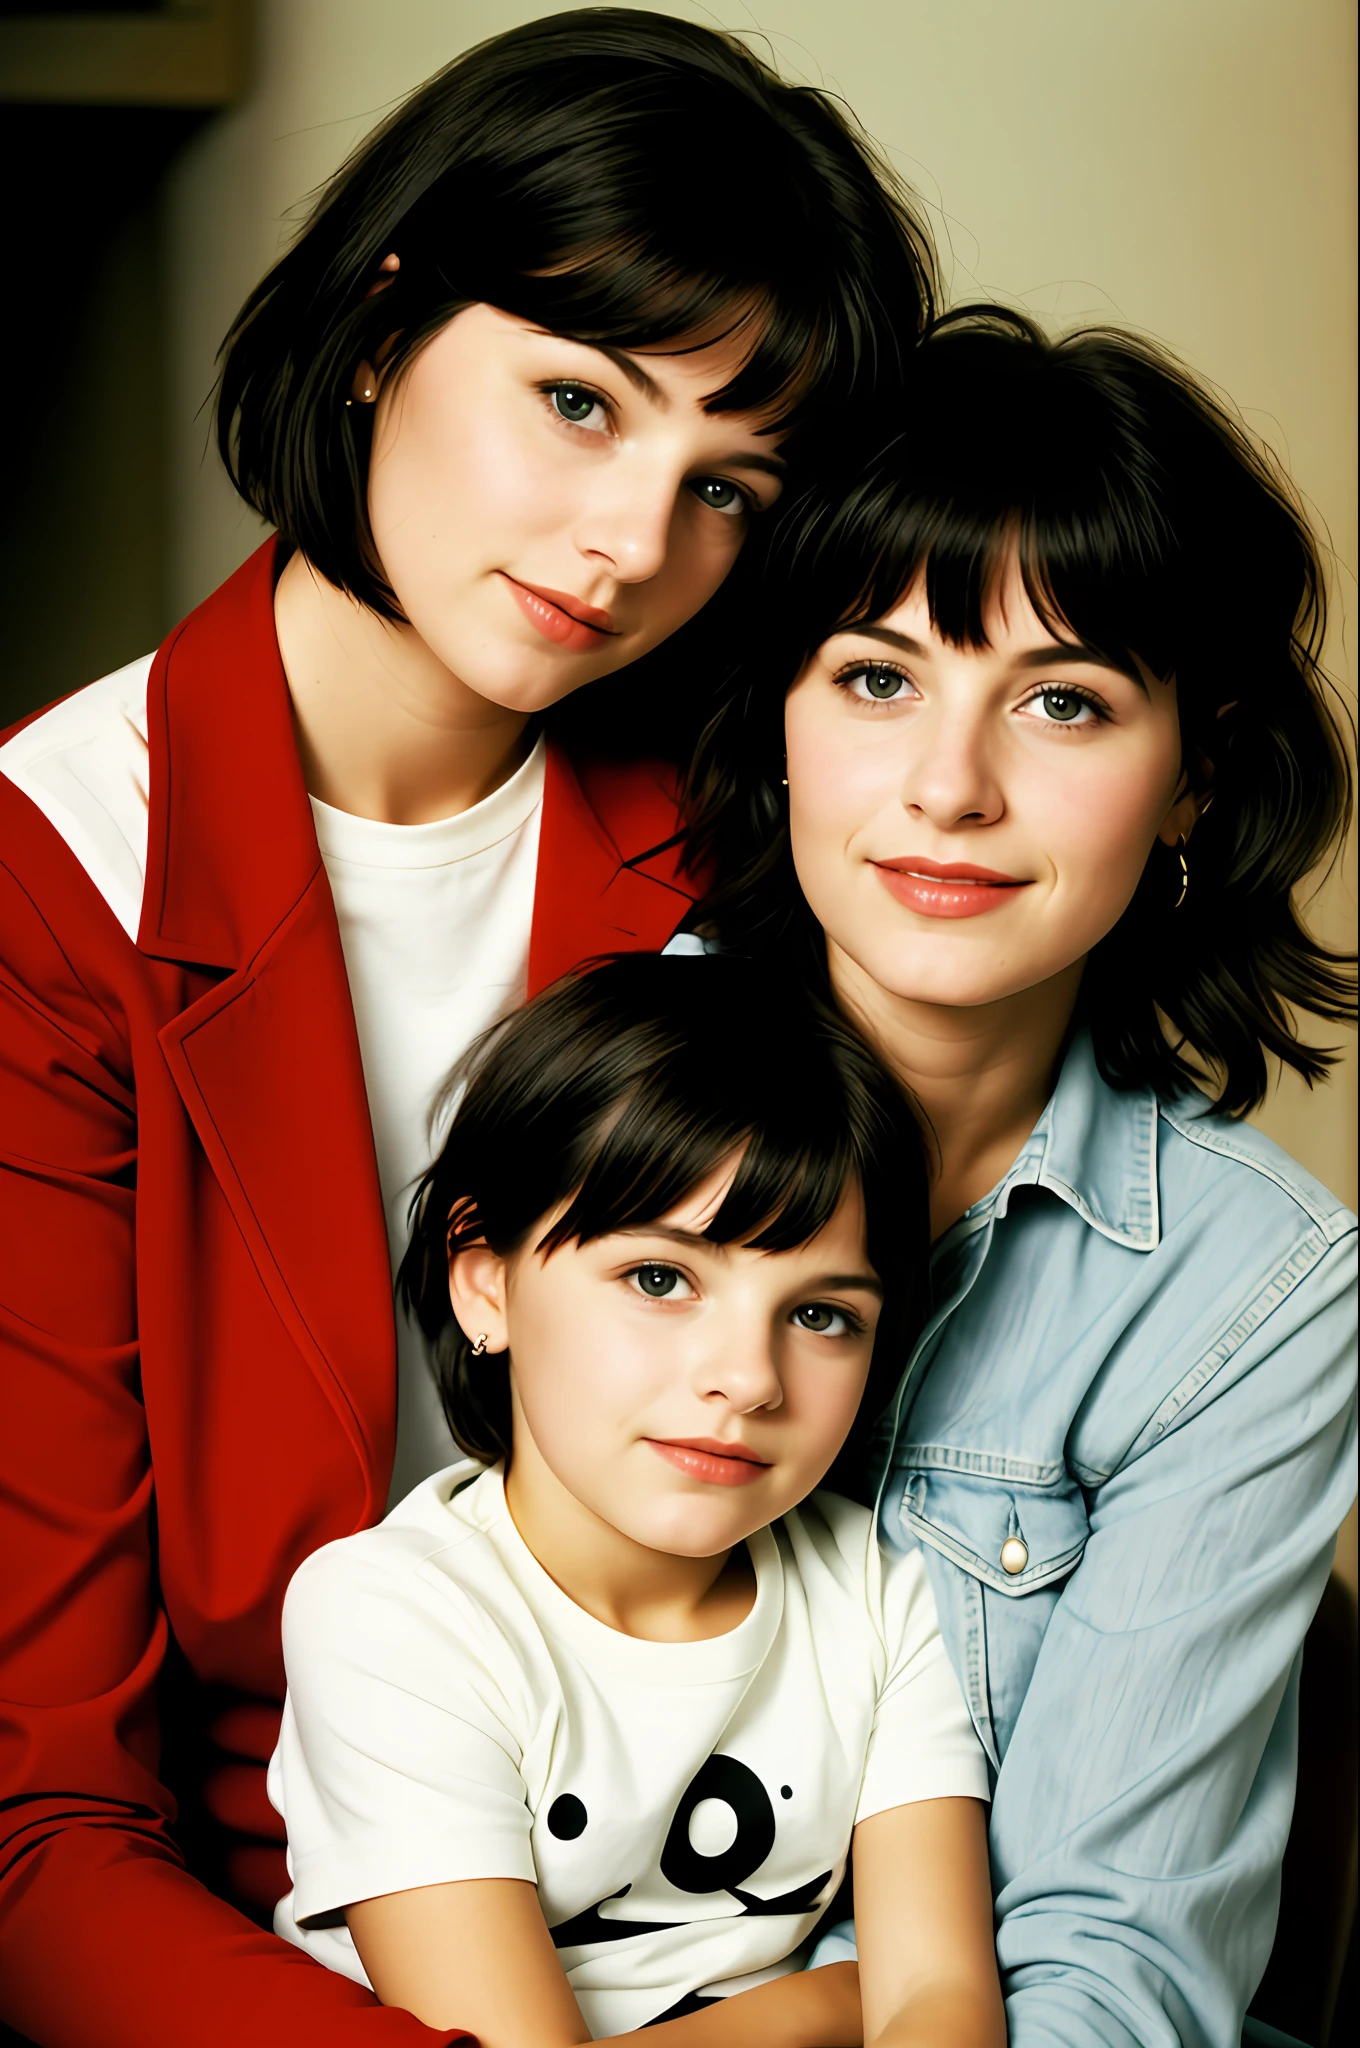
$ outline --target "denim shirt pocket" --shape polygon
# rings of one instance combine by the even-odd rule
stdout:
[[[916,1445],[899,1452],[901,1537],[922,1547],[944,1635],[980,1739],[995,1769],[1000,1769],[1051,1616],[1064,1583],[1079,1563],[1090,1531],[1085,1499],[1064,1466],[1040,1465],[1007,1456],[935,1445]]]

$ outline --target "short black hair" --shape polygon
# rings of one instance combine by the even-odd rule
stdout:
[[[1211,799],[1189,845],[1190,885],[1180,909],[1178,857],[1156,844],[1130,906],[1088,960],[1081,999],[1102,1071],[1113,1084],[1173,1096],[1211,1072],[1220,1112],[1242,1116],[1266,1095],[1270,1055],[1314,1083],[1337,1055],[1299,1041],[1293,1007],[1339,1022],[1354,1019],[1353,957],[1323,947],[1302,925],[1293,892],[1339,848],[1352,812],[1345,710],[1321,669],[1326,584],[1317,544],[1285,474],[1232,410],[1159,345],[1115,330],[1089,328],[1052,341],[1030,319],[1004,309],[970,305],[939,319],[916,354],[903,403],[875,460],[844,480],[835,510],[808,500],[788,506],[771,550],[786,557],[783,616],[767,623],[766,651],[727,692],[699,747],[688,785],[692,861],[715,863],[718,879],[703,913],[730,945],[795,949],[811,972],[825,974],[825,950],[796,884],[782,794],[783,696],[808,658],[831,634],[887,615],[920,578],[937,631],[957,646],[985,646],[985,613],[1012,550],[1038,617],[1116,667],[1175,679],[1188,786]]]
[[[372,543],[366,499],[371,408],[346,405],[356,367],[399,334],[384,370],[395,375],[463,306],[483,302],[582,342],[634,349],[737,329],[751,342],[743,364],[709,409],[755,413],[771,431],[830,414],[843,432],[851,400],[896,374],[929,315],[937,293],[931,240],[899,180],[828,92],[785,83],[735,37],[661,14],[601,7],[556,14],[504,33],[466,52],[418,89],[358,147],[325,189],[299,237],[249,296],[223,344],[217,407],[218,447],[238,492],[326,577],[386,618],[400,617]],[[401,265],[379,294],[370,293],[389,251]]]
[[[885,1291],[869,1381],[842,1468],[852,1471],[861,1458],[869,1427],[893,1393],[924,1295],[929,1245],[929,1198],[923,1142],[907,1097],[845,1020],[781,975],[736,957],[630,954],[566,977],[483,1037],[455,1074],[466,1085],[441,1154],[416,1191],[412,1240],[398,1273],[398,1293],[431,1341],[444,1413],[457,1443],[471,1455],[492,1462],[511,1450],[509,1378],[504,1358],[471,1357],[469,1341],[451,1312],[448,1283],[449,1247],[483,1241],[504,1257],[524,1246],[544,1217],[568,1205],[534,1248],[543,1253],[659,1219],[743,1147],[735,1181],[703,1235],[777,1252],[807,1243],[828,1223],[848,1186],[858,1184],[865,1208],[867,1255]]]

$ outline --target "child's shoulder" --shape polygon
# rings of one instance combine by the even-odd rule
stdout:
[[[460,1638],[485,1636],[490,1646],[503,1648],[519,1600],[493,1538],[498,1516],[504,1512],[500,1473],[465,1460],[424,1480],[376,1526],[330,1542],[311,1554],[293,1576],[284,1601],[284,1647],[338,1636],[408,1640],[425,1629],[444,1630],[455,1617]]]
[[[885,1553],[877,1538],[877,1519],[874,1511],[830,1491],[819,1489],[774,1525],[786,1568],[794,1573],[805,1590],[810,1614],[847,1613],[866,1623],[875,1642],[891,1647],[906,1637],[932,1632],[937,1627],[933,1599],[919,1551]]]
[[[817,1489],[774,1526],[781,1550],[810,1592],[839,1593],[863,1603],[867,1571],[875,1545],[875,1518],[870,1510],[829,1490]]]

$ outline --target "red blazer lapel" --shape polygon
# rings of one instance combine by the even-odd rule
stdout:
[[[338,928],[299,764],[273,619],[274,543],[269,542],[182,625],[157,655],[149,687],[150,801],[148,864],[138,948],[155,957],[221,970],[225,979],[163,1028],[159,1038],[176,1087],[273,1304],[332,1404],[364,1471],[367,1520],[382,1513],[395,1437],[395,1338],[388,1251],[363,1073]],[[582,762],[549,745],[528,975],[531,994],[584,960],[603,953],[663,947],[689,908],[693,892],[680,871],[674,778],[659,764]]]
[[[365,1521],[383,1512],[395,1434],[395,1337],[388,1252],[364,1080],[339,933],[295,748],[289,699],[273,624],[274,543],[268,543],[178,629],[154,663],[149,693],[150,813],[147,878],[138,946],[150,955],[226,969],[226,979],[161,1030],[160,1039],[173,1079],[274,1306],[332,1404],[365,1473]]]
[[[691,907],[696,887],[684,874],[675,840],[678,820],[674,773],[658,763],[584,762],[550,743],[548,748],[528,976],[530,996],[574,967],[601,954],[663,948]]]

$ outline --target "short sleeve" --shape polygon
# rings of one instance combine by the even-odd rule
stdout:
[[[878,1568],[882,1634],[887,1666],[879,1691],[856,1814],[856,1822],[894,1807],[942,1797],[990,1798],[986,1758],[974,1731],[963,1695],[940,1635],[935,1604],[919,1549],[907,1552],[879,1556]]]
[[[375,1556],[371,1533],[321,1550],[293,1577],[283,1611],[283,1644],[289,1687],[278,1749],[270,1766],[270,1796],[286,1821],[296,1920],[301,1924],[365,1898],[455,1880],[500,1876],[535,1881],[528,1807],[520,1768],[525,1705],[515,1654],[469,1594],[399,1552],[393,1561]]]

